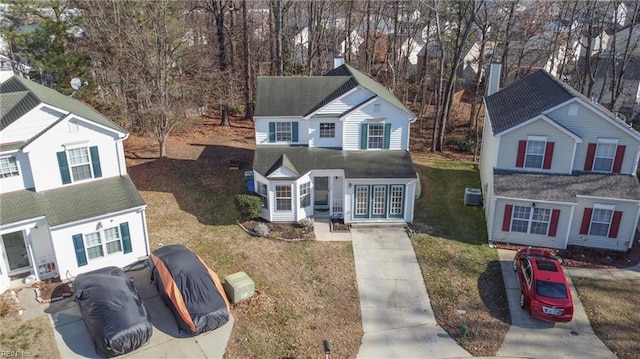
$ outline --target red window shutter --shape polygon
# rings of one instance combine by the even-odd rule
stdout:
[[[517,154],[516,167],[523,167],[524,165],[526,149],[527,141],[521,140],[518,145],[518,150]]]
[[[509,204],[505,206],[505,210],[503,220],[502,231],[508,232],[510,229],[510,225],[513,208],[513,207],[514,206]]]
[[[586,158],[584,167],[584,171],[590,171],[592,170],[596,149],[597,144],[593,143],[589,143],[588,146]]]
[[[552,210],[550,225],[548,236],[553,237],[555,237],[557,233],[558,222],[560,213],[560,210],[556,209]]]
[[[546,144],[545,155],[543,163],[543,169],[551,169],[552,157],[553,159],[554,142],[547,142]]]
[[[608,237],[611,238],[617,238],[618,232],[619,227],[622,215],[622,211],[614,211],[612,222],[610,228]]]
[[[626,148],[627,147],[623,145],[619,145],[616,150],[612,173],[619,173],[621,172],[622,164]]]
[[[584,235],[588,234],[589,229],[593,210],[592,208],[585,208],[583,213],[583,217],[580,229],[580,234],[584,234]]]

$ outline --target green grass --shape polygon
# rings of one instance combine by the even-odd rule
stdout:
[[[480,188],[480,182],[475,163],[458,161],[436,156],[429,167],[417,166],[422,181],[423,191],[422,198],[416,202],[416,208],[414,222],[427,225],[433,228],[435,235],[471,244],[485,244],[487,236],[484,215],[481,207],[464,206],[464,192],[466,187],[475,188]]]
[[[423,195],[416,203],[414,226],[418,234],[411,238],[423,273],[433,309],[439,324],[467,350],[475,356],[494,356],[505,337],[510,322],[507,299],[496,249],[488,247],[484,213],[480,207],[464,206],[464,192],[466,187],[479,188],[479,176],[474,163],[458,161],[432,155],[428,161],[416,163],[422,181]],[[460,337],[460,328],[463,324],[469,328],[465,337]]]

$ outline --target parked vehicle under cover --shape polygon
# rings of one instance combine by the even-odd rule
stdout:
[[[179,328],[195,335],[215,329],[227,323],[229,319],[229,305],[223,288],[218,277],[202,260],[199,256],[183,245],[167,245],[158,249],[151,254],[152,273],[151,279],[155,284],[163,301],[170,309],[178,322]]]
[[[543,249],[531,248],[523,248],[516,253],[513,263],[513,268],[516,272],[521,291],[520,306],[529,312],[532,317],[542,320],[553,322],[568,322],[572,320],[573,314],[573,303],[571,293],[559,259],[551,253]]]
[[[131,352],[148,343],[151,337],[153,328],[149,314],[146,309],[142,299],[134,287],[134,280],[126,275],[122,269],[113,266],[103,268],[78,275],[73,282],[73,290],[83,318],[97,349],[107,357],[111,357]]]

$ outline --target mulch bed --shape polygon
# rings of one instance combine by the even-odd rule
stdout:
[[[269,234],[265,238],[291,241],[302,240],[315,240],[316,238],[312,227],[305,227],[297,223],[279,223],[269,222],[260,218],[257,219],[247,220],[239,222],[239,225],[246,231],[255,236],[260,236],[256,231],[256,227],[260,224],[266,225],[269,229]]]
[[[54,278],[34,283],[30,288],[34,289],[36,293],[37,300],[41,303],[49,303],[53,301],[60,300],[72,296],[73,292],[72,288],[68,282],[63,282],[58,278]]]
[[[624,268],[636,265],[640,263],[640,242],[637,241],[630,250],[625,252],[576,246],[569,246],[566,250],[548,249],[563,259],[563,265],[570,267],[605,269]],[[503,249],[518,250],[527,246],[516,245],[505,243],[494,243],[496,247]]]

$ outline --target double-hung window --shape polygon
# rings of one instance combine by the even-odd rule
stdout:
[[[617,142],[605,141],[600,140],[597,145],[593,165],[593,171],[606,172],[611,172],[613,165],[617,147]]]
[[[118,226],[111,228],[105,229],[104,233],[105,237],[106,247],[107,254],[111,254],[117,252],[122,252],[122,246],[120,234]]]
[[[590,235],[603,236],[608,236],[613,215],[613,209],[607,208],[603,206],[601,207],[596,206],[593,210],[590,226],[589,233]]]
[[[535,234],[547,235],[551,218],[551,209],[546,208],[542,208],[522,206],[513,206],[513,213],[511,225],[511,231],[516,232]]]
[[[531,168],[542,168],[544,157],[546,144],[546,140],[536,139],[528,139],[527,143],[524,167]]]
[[[0,158],[0,177],[5,178],[10,177],[19,176],[18,166],[15,156],[7,157]]]
[[[281,142],[291,141],[292,139],[291,132],[292,134],[291,123],[292,122],[276,122],[276,141]]]
[[[311,202],[310,186],[310,182],[307,182],[300,185],[300,206],[301,208],[310,206]]]
[[[320,123],[319,137],[322,138],[335,138],[335,123]]]
[[[76,258],[78,267],[88,264],[88,261],[100,258],[117,253],[127,254],[132,252],[132,244],[129,229],[129,224],[125,222],[117,226],[104,229],[101,229],[102,224],[99,223],[95,232],[83,234],[77,234],[72,236],[73,244],[75,251]]]
[[[90,147],[81,147],[69,148],[64,151],[58,152],[57,156],[60,173],[62,179],[62,183],[65,184],[89,179],[102,177],[99,152],[97,146]]]
[[[85,147],[81,148],[71,149],[66,152],[69,159],[69,164],[71,171],[73,181],[79,181],[87,179],[92,178],[91,168],[91,164],[88,149]]]
[[[88,259],[93,259],[104,256],[103,244],[101,239],[100,232],[94,232],[85,235],[86,248],[87,252]]]
[[[276,186],[276,211],[291,211],[292,207],[291,202],[291,185],[285,186]]]
[[[384,124],[368,124],[368,149],[382,149],[384,141]]]

